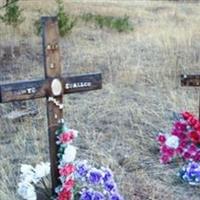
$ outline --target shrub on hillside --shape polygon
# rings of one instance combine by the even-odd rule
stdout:
[[[14,0],[9,0],[7,3],[7,5],[5,9],[5,14],[2,16],[0,16],[0,19],[5,23],[9,25],[12,25],[14,27],[18,26],[20,24],[24,21],[24,18],[22,16],[22,9],[20,9],[18,5],[18,1]]]
[[[76,21],[76,18],[73,17],[67,14],[66,13],[64,9],[64,7],[63,0],[56,0],[58,7],[57,16],[56,14],[58,21],[59,33],[61,37],[63,37],[69,33],[75,25]],[[40,20],[36,20],[34,24],[34,25],[36,29],[36,33],[38,36],[41,32],[41,27],[42,29],[41,25]]]
[[[70,32],[74,26],[76,22],[76,19],[72,17],[71,16],[66,14],[64,10],[63,0],[57,0],[58,6],[58,15],[57,13],[58,23],[60,36],[64,36]]]
[[[119,17],[107,16],[97,15],[89,13],[87,13],[82,15],[82,21],[83,19],[86,23],[90,22],[94,22],[97,26],[101,28],[105,27],[113,29],[118,31],[119,32],[123,32],[132,30],[133,28],[129,20],[129,17],[125,15],[124,17]]]

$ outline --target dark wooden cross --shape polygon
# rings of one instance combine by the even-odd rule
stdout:
[[[42,17],[43,37],[43,49],[44,59],[45,79],[41,80],[23,81],[12,83],[0,85],[0,102],[3,103],[7,102],[25,100],[46,97],[47,108],[48,124],[49,139],[50,153],[51,171],[52,185],[52,192],[59,183],[58,179],[59,175],[57,167],[57,149],[55,132],[58,126],[59,122],[63,117],[63,95],[65,94],[101,89],[102,85],[102,79],[100,73],[88,74],[75,76],[61,77],[61,68],[59,46],[59,34],[58,25],[56,17]]]
[[[197,87],[200,87],[200,75],[188,75],[184,74],[182,75],[181,76],[181,86]],[[200,96],[199,98],[199,121],[200,119]]]

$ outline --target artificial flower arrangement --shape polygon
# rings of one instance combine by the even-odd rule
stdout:
[[[200,185],[200,123],[198,119],[192,114],[188,112],[184,112],[177,115],[170,134],[159,133],[156,139],[160,146],[160,154],[161,152],[160,161],[163,164],[168,164],[176,157],[182,158],[183,160],[187,162],[187,166],[182,167],[182,168],[178,174],[182,180],[187,182],[192,185]]]
[[[57,200],[119,200],[123,200],[122,196],[120,196],[112,171],[108,168],[102,167],[94,167],[90,165],[87,161],[75,161],[77,148],[72,145],[73,139],[77,137],[77,131],[72,129],[67,128],[62,122],[56,132],[57,137],[58,153],[58,157],[59,163],[58,168],[60,177],[59,178],[61,183],[55,190],[57,197],[50,197],[50,199]],[[43,184],[46,189],[47,187],[44,179],[49,175],[50,171],[50,163],[41,163],[34,168],[30,165],[22,165],[21,170],[20,181],[18,185],[18,194],[26,200],[36,200],[37,198],[36,191],[35,187],[39,184]]]

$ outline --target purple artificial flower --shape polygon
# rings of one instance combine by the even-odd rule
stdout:
[[[83,177],[87,175],[88,171],[88,168],[86,164],[81,164],[77,166],[76,169],[77,172],[79,176]]]
[[[100,170],[94,169],[93,169],[89,171],[88,175],[88,179],[89,183],[96,185],[100,183],[101,183],[102,178],[102,174]]]
[[[109,200],[123,200],[123,198],[117,193],[113,194],[109,197]]]
[[[98,192],[94,192],[93,200],[104,200],[104,195],[102,193]]]
[[[182,168],[179,173],[179,175],[183,180],[187,182],[191,185],[200,185],[200,164],[195,162],[190,162],[187,166]]]
[[[106,169],[104,170],[103,181],[106,182],[107,182],[111,180],[112,178],[113,180],[113,175],[111,170],[110,169]]]
[[[94,194],[92,190],[88,189],[88,190],[83,191],[81,195],[80,200],[93,200],[93,196]]]
[[[114,191],[116,191],[116,185],[114,181],[108,181],[104,183],[104,189],[109,192]]]
[[[188,178],[189,177],[194,177],[198,179],[200,179],[200,165],[198,163],[192,162],[190,163],[189,164],[186,171],[187,171]]]

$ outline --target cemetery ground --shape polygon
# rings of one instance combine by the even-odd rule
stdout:
[[[180,182],[176,175],[181,164],[175,161],[170,165],[163,166],[159,162],[159,152],[155,137],[159,131],[170,131],[173,116],[173,112],[178,112],[186,110],[198,114],[198,105],[199,93],[198,89],[181,88],[180,83],[180,73],[200,73],[200,3],[129,1],[114,3],[92,3],[85,1],[81,3],[70,3],[66,1],[66,9],[70,14],[78,16],[84,13],[95,13],[103,15],[120,16],[128,15],[133,26],[133,31],[120,33],[106,28],[101,29],[90,23],[86,24],[80,20],[69,35],[60,40],[63,72],[77,74],[95,71],[101,71],[103,75],[103,89],[85,93],[65,95],[64,100],[64,117],[69,127],[79,130],[79,136],[75,142],[78,149],[78,158],[86,159],[93,163],[97,163],[101,165],[110,166],[113,170],[121,192],[126,200],[198,200],[200,196],[200,191],[198,187],[192,187]],[[25,163],[34,165],[42,161],[48,161],[48,142],[45,99],[14,103],[0,104],[0,200],[17,200],[21,199],[16,195],[16,188],[19,174],[20,164]],[[42,78],[43,71],[41,38],[34,33],[33,20],[39,17],[38,8],[42,15],[55,14],[54,4],[51,0],[46,3],[36,2],[21,3],[27,20],[15,30],[0,23],[0,79],[1,83],[18,80]],[[25,117],[17,118],[16,115],[25,112]]]

